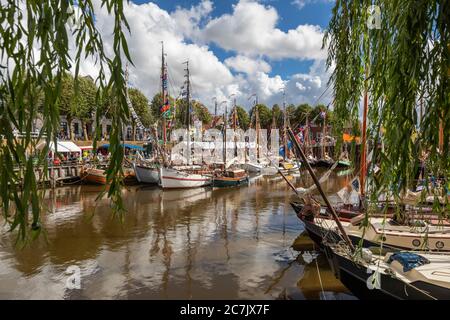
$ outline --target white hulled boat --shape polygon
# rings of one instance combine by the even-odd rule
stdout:
[[[210,185],[212,180],[212,176],[207,172],[203,172],[200,170],[196,170],[191,166],[183,168],[184,167],[170,168],[160,168],[160,186],[164,189],[171,189],[192,188],[201,187]]]
[[[159,182],[160,178],[160,171],[158,168],[145,165],[139,164],[134,163],[133,166],[137,180],[141,183],[152,184],[156,184]]]
[[[190,127],[191,117],[190,86],[189,63],[186,61],[186,87],[187,117],[187,166],[162,167],[159,171],[161,188],[166,189],[180,189],[201,187],[210,185],[212,180],[212,175],[210,170],[203,170],[202,167],[193,165],[191,155],[191,131]]]

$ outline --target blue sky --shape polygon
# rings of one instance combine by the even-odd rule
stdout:
[[[181,1],[159,0],[148,1],[142,0],[134,0],[130,3],[125,3],[125,13],[131,28],[131,33],[127,38],[129,47],[135,67],[130,68],[130,83],[140,89],[150,99],[159,91],[160,83],[161,48],[160,41],[164,40],[169,68],[170,90],[172,95],[177,96],[184,81],[184,72],[181,62],[190,60],[194,97],[213,109],[212,97],[216,97],[219,101],[229,100],[230,95],[236,94],[238,103],[248,109],[252,106],[247,98],[252,94],[257,93],[259,101],[270,106],[276,103],[281,104],[283,97],[281,91],[285,89],[288,103],[301,104],[329,103],[330,97],[322,94],[326,89],[329,77],[329,71],[326,67],[326,50],[322,50],[322,42],[324,31],[331,16],[333,0],[187,0]],[[106,44],[113,42],[111,28],[114,24],[111,16],[104,10],[95,17]],[[92,64],[87,64],[83,70],[87,73],[92,69]],[[322,101],[316,100],[322,96]]]
[[[333,1],[319,0],[306,0],[304,5],[301,9],[295,4],[293,0],[264,0],[258,2],[275,7],[281,17],[277,26],[280,30],[287,31],[295,28],[300,24],[308,24],[317,25],[324,29],[326,28],[331,17],[331,12],[333,5]],[[294,59],[285,59],[281,61],[276,60],[271,62],[272,70],[269,74],[273,76],[278,74],[284,77],[289,77],[291,74],[307,72],[313,62],[311,60],[305,61],[301,61]],[[133,0],[134,3],[141,4],[149,2],[153,2],[163,9],[169,12],[173,12],[180,7],[188,9],[200,2],[197,0],[156,0],[152,1],[142,0]],[[214,0],[214,9],[211,15],[212,18],[218,17],[224,14],[231,14],[233,10],[232,6],[236,4],[238,0],[231,1],[229,0]],[[234,55],[232,52],[224,50],[218,46],[213,44],[209,46],[222,61]]]

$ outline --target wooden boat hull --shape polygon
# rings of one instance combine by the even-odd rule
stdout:
[[[381,245],[377,240],[384,236],[383,247],[405,250],[417,250],[426,249],[432,251],[438,251],[445,252],[450,251],[450,237],[446,235],[444,236],[428,234],[427,239],[427,245],[425,248],[423,242],[424,240],[421,234],[410,234],[407,232],[390,232],[387,228],[382,230],[375,229],[375,224],[371,223],[366,230],[362,244],[364,248],[377,246]],[[326,229],[318,225],[309,217],[304,216],[301,212],[302,206],[296,203],[291,203],[299,219],[305,224],[305,228],[311,238],[319,247],[323,248],[323,235],[327,233],[327,242],[334,239],[339,240],[339,236],[334,230],[335,228]],[[358,227],[347,227],[344,225],[348,235],[353,244],[358,245],[361,240],[361,236],[353,231]],[[342,218],[341,222],[348,224],[351,219]],[[334,226],[334,222],[329,219],[329,224]],[[342,216],[338,210],[337,215]]]
[[[218,188],[235,187],[248,184],[250,178],[246,177],[237,178],[221,177],[215,177],[212,182],[212,186]]]
[[[133,164],[134,171],[137,179],[140,183],[151,184],[155,184],[159,183],[160,175],[159,177],[160,171],[158,168],[152,168],[135,164]]]
[[[160,168],[160,186],[164,189],[174,189],[195,188],[200,187],[207,186],[211,184],[212,176],[204,174],[199,174],[191,173],[187,171],[178,170],[170,168]]]
[[[84,171],[82,175],[82,179],[87,182],[93,184],[102,185],[106,185],[107,183],[106,175],[104,170],[96,169],[88,169]]]
[[[315,163],[316,168],[317,167],[331,168],[333,166],[334,162],[329,160],[321,159],[319,160]]]

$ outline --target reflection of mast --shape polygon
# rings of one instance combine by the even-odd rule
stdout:
[[[192,267],[192,257],[191,236],[190,223],[191,217],[189,212],[188,216],[187,227],[186,225],[187,231],[187,246],[188,244],[187,253],[187,258],[186,273],[188,293],[188,298],[192,298],[192,278],[190,274]]]
[[[168,290],[168,286],[170,274],[171,258],[173,251],[169,240],[168,242],[167,235],[167,226],[166,221],[167,217],[165,214],[163,217],[164,224],[163,222],[163,247],[162,251],[163,257],[163,262],[165,266],[166,267],[162,277],[163,286],[163,290],[166,298],[168,298],[167,292]]]
[[[227,227],[227,212],[226,207],[227,201],[226,197],[223,197],[223,216],[222,227],[224,239],[224,243],[227,259],[227,263],[230,259],[230,257],[228,245],[229,245]]]

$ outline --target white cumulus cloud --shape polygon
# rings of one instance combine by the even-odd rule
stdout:
[[[242,72],[251,75],[255,74],[257,72],[263,72],[268,73],[271,71],[271,67],[266,61],[259,59],[254,59],[244,56],[239,55],[227,59],[224,61],[226,65],[232,69],[237,72]]]
[[[204,40],[214,42],[226,50],[230,50],[249,55],[264,55],[270,58],[277,59],[287,58],[308,59],[323,59],[326,53],[321,49],[322,43],[323,33],[319,26],[307,25],[299,25],[296,29],[292,29],[285,32],[276,27],[279,19],[277,10],[273,7],[264,5],[255,1],[244,1],[242,0],[233,6],[233,13],[223,15],[208,22],[208,23],[202,31],[202,36]]]

